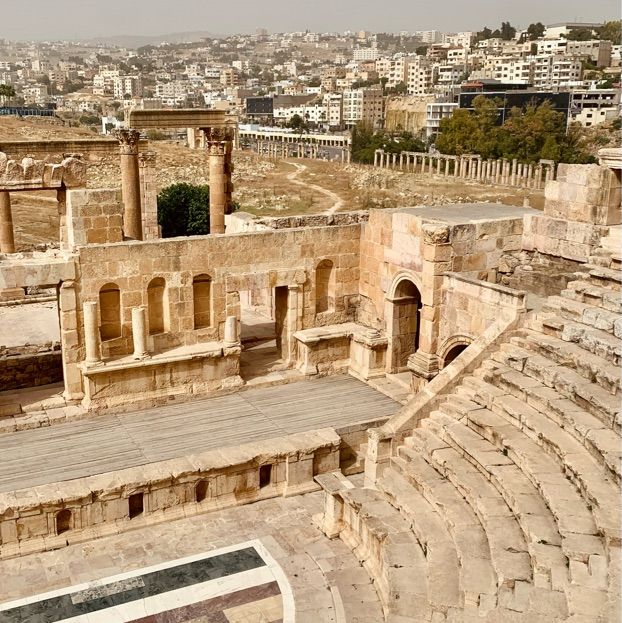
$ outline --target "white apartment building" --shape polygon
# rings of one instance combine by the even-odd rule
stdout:
[[[587,57],[599,67],[607,67],[611,65],[613,47],[610,41],[598,40],[591,40],[587,41],[567,41],[566,53],[570,55]]]
[[[332,127],[341,127],[343,116],[343,96],[339,93],[329,93],[324,96],[323,101],[328,111],[328,124]]]
[[[432,44],[440,42],[442,39],[442,33],[437,30],[428,30],[426,31],[416,31],[415,36],[420,39],[424,43],[428,43]]]
[[[459,103],[451,103],[436,102],[432,103],[428,103],[426,109],[426,138],[429,138],[439,133],[440,121],[445,118],[448,118],[452,116],[455,110],[459,108]]]
[[[535,87],[542,89],[556,89],[564,86],[568,86],[581,80],[582,71],[582,67],[580,59],[576,57],[563,56],[557,55],[544,55],[535,57],[534,78],[533,83]]]
[[[565,39],[544,39],[536,42],[538,55],[549,54],[562,54],[566,52],[566,47],[569,42]]]
[[[495,79],[506,83],[527,85],[533,84],[535,69],[535,62],[533,58],[529,59],[518,57],[513,57],[495,56],[484,59],[483,67],[471,74],[471,79]]]
[[[447,64],[466,64],[468,57],[468,49],[463,47],[453,47],[447,50]]]
[[[577,121],[587,127],[615,119],[620,113],[621,95],[618,89],[587,89],[585,90],[575,90],[572,92],[571,107],[571,121]]]
[[[113,94],[116,99],[122,99],[127,95],[134,97],[142,97],[142,78],[139,76],[125,76],[117,78],[113,81]]]
[[[459,84],[467,73],[468,69],[466,64],[458,65],[460,64],[445,64],[436,66],[436,85],[447,86]]]
[[[375,47],[371,47],[369,48],[358,48],[353,51],[353,60],[357,62],[371,61],[375,61],[379,58],[380,54],[379,50]]]
[[[364,122],[374,127],[379,124],[383,117],[384,113],[384,98],[382,94],[382,90],[377,88],[362,88],[360,89],[351,89],[343,91],[343,123],[347,126],[351,127],[355,125],[359,122]]]
[[[410,58],[407,67],[407,77],[406,79],[407,91],[409,95],[419,95],[431,92],[437,73],[436,69],[437,65],[433,64],[430,60],[419,56]]]
[[[469,31],[463,31],[465,32],[451,33],[443,34],[442,42],[456,47],[471,48],[476,35],[476,33]]]
[[[34,85],[30,86],[27,86],[22,89],[22,96],[24,99],[25,106],[32,105],[36,105],[41,106],[46,104],[48,100],[48,89],[47,85]]]

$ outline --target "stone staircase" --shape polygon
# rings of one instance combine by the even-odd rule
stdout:
[[[540,313],[532,317],[441,403],[401,445],[376,483],[377,488],[348,488],[338,493],[343,505],[340,536],[353,549],[375,580],[387,621],[489,621],[602,623],[620,621],[620,472],[621,446],[620,367],[622,356],[622,272],[595,265],[569,283],[559,296],[549,297]]]

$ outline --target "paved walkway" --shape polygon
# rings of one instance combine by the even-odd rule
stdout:
[[[384,620],[380,603],[371,580],[347,546],[340,539],[328,540],[313,524],[312,515],[323,510],[323,493],[316,493],[288,498],[277,498],[139,529],[51,551],[0,561],[0,604],[121,574],[131,573],[155,565],[165,565],[170,561],[244,543],[250,540],[258,540],[284,573],[292,593],[296,614],[296,623],[334,623],[341,620],[350,623],[378,623]],[[269,620],[252,614],[245,617],[209,618],[210,621],[253,622]],[[105,610],[97,620],[112,623],[118,620],[107,616]]]
[[[338,427],[394,414],[400,405],[367,385],[349,376],[342,375],[320,379],[245,391],[230,395],[132,413],[98,416],[54,426],[0,435],[0,492],[103,473],[223,447],[326,427]]]

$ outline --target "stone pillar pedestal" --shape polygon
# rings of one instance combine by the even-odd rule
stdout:
[[[6,191],[0,191],[0,252],[5,253],[15,253],[14,233],[11,206],[10,192]]]
[[[419,350],[408,358],[407,367],[415,376],[427,382],[435,377],[439,371],[439,363],[437,355],[423,352]]]
[[[124,206],[123,229],[125,238],[133,240],[142,240],[142,218],[138,150],[138,146],[140,135],[139,131],[128,129],[118,129],[113,133],[120,143],[121,176],[122,180],[122,193]]]
[[[95,364],[101,362],[101,350],[98,321],[98,304],[95,302],[85,302],[83,305],[84,331],[85,343],[85,359],[87,364]]]
[[[147,345],[147,333],[146,312],[145,307],[141,306],[141,307],[132,308],[132,331],[134,346],[133,358],[136,360],[141,360],[147,358],[149,355]]]

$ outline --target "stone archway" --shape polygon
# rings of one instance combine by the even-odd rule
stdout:
[[[401,276],[396,279],[390,294],[387,298],[387,332],[389,340],[389,356],[387,360],[388,371],[392,373],[400,372],[407,369],[408,357],[416,352],[419,347],[422,302],[419,288],[416,284],[414,279],[409,276]]]
[[[458,357],[473,341],[469,336],[457,335],[448,339],[440,350],[439,353],[440,368],[442,369],[446,367]]]

